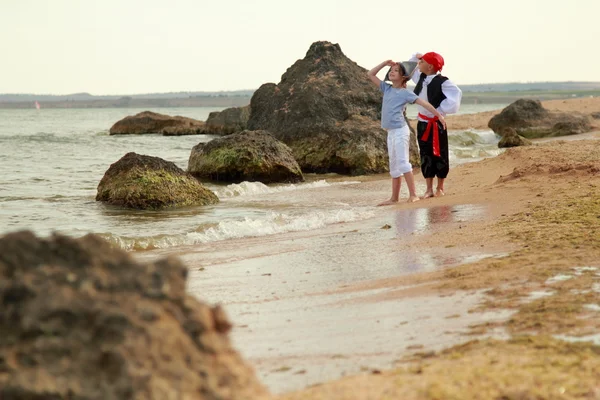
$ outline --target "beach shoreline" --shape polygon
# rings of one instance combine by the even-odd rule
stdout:
[[[548,390],[577,379],[582,390],[595,390],[585,353],[593,343],[570,349],[586,368],[563,367],[562,345],[572,345],[556,337],[587,337],[600,329],[600,318],[591,305],[600,303],[598,252],[600,248],[596,214],[600,219],[600,156],[597,151],[600,131],[560,138],[534,140],[534,146],[511,149],[496,157],[454,167],[447,182],[447,196],[375,209],[371,219],[335,224],[315,231],[286,233],[267,237],[237,239],[182,248],[137,253],[141,259],[178,255],[190,269],[188,291],[203,300],[223,304],[235,326],[231,335],[235,347],[254,366],[261,381],[275,394],[287,399],[365,399],[386,396],[408,398],[477,398],[477,393],[489,393],[491,399],[510,392],[506,374],[514,374],[513,380],[541,375],[532,365],[545,357],[556,358],[559,366],[544,372],[554,379]],[[389,194],[389,177],[382,175],[363,179],[334,193],[339,202],[372,205]],[[447,371],[453,369],[449,354],[456,360],[458,375],[473,373],[469,365],[494,361],[494,368],[504,368],[505,374],[490,372],[491,388],[466,378],[474,387],[456,396],[462,381]],[[550,279],[561,275],[573,276],[564,289]],[[414,372],[425,364],[432,373]],[[524,385],[523,394],[535,389],[533,384]],[[574,290],[586,294],[581,299],[573,297]],[[515,362],[523,363],[522,369],[509,367]],[[559,305],[550,308],[548,296]],[[593,100],[590,113],[600,104]],[[415,382],[415,373],[424,381]],[[398,383],[399,374],[407,379]],[[590,222],[579,226],[578,220]]]

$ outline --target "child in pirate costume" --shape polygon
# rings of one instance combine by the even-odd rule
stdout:
[[[447,130],[440,124],[436,115],[423,107],[417,105],[418,113],[417,135],[421,160],[421,170],[427,184],[427,188],[423,198],[444,196],[444,181],[449,171],[448,137]],[[411,76],[416,85],[414,92],[421,99],[429,102],[442,115],[452,114],[458,111],[462,96],[461,90],[445,76],[438,74],[444,65],[444,60],[442,56],[434,52],[430,52],[423,54],[417,53],[411,57],[410,61],[418,61],[417,67]],[[433,189],[433,178],[437,176],[437,185],[435,193]]]
[[[416,67],[416,62],[398,63],[388,59],[376,66],[368,72],[369,79],[380,88],[383,94],[383,100],[381,116],[381,127],[388,131],[387,142],[390,174],[392,178],[392,195],[390,199],[379,204],[380,206],[398,203],[400,191],[402,174],[407,182],[409,193],[408,203],[420,200],[416,192],[412,167],[409,161],[409,145],[410,131],[403,114],[406,104],[416,103],[421,107],[436,117],[445,129],[445,123],[443,115],[436,110],[432,105],[425,100],[421,99],[414,93],[406,88],[406,84],[410,79],[412,72]],[[391,67],[382,82],[376,75],[385,66]],[[392,84],[385,82],[390,80]]]

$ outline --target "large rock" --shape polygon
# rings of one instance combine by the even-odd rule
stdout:
[[[592,129],[589,119],[585,116],[568,114],[556,112],[551,112],[543,108],[540,101],[524,99],[519,99],[505,108],[498,114],[491,118],[488,125],[495,133],[502,136],[504,132],[511,132],[505,129],[510,128],[515,130],[518,135],[531,139],[534,138],[563,136],[587,132]]]
[[[255,92],[251,100],[251,113],[247,128],[253,130],[267,130],[290,147],[303,172],[335,172],[345,174],[379,173],[388,169],[385,131],[380,128],[380,118],[382,94],[367,78],[367,71],[345,56],[339,45],[326,42],[315,42],[310,47],[304,59],[298,60],[283,74],[280,83],[265,83]],[[418,166],[418,149],[413,148],[413,152]]]
[[[250,106],[248,105],[243,107],[236,107],[228,108],[219,112],[218,111],[212,112],[209,115],[205,125],[205,134],[222,135],[226,135],[242,131],[246,129],[250,114]]]
[[[200,178],[207,178],[212,180],[238,183],[244,181],[259,181],[264,183],[287,182],[296,182],[304,180],[302,172],[289,147],[277,140],[269,133],[265,131],[245,131],[220,138],[214,139],[207,143],[200,143],[193,148],[189,158],[188,167],[188,173]]]
[[[219,201],[217,197],[212,191],[205,187],[192,176],[184,171],[173,163],[159,158],[130,152],[109,167],[98,186],[96,200],[105,202],[112,205],[136,209],[159,209],[183,206],[197,206],[214,204]]]
[[[16,232],[0,238],[0,399],[74,399],[89,400],[120,399],[264,399],[268,394],[256,378],[254,372],[232,347],[228,335],[231,326],[221,307],[211,307],[186,294],[186,267],[173,257],[146,264],[137,263],[127,253],[112,247],[98,236],[90,235],[77,239],[57,235],[42,240],[30,232]]]
[[[170,116],[148,111],[144,111],[133,116],[128,116],[114,124],[110,129],[110,135],[129,134],[161,134],[169,136],[183,135],[204,134],[205,122],[190,118],[179,116]]]

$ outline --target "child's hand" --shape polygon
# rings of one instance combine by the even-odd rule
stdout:
[[[438,117],[439,122],[443,125],[444,130],[447,130],[447,125],[445,120],[443,116],[439,116],[441,117]]]
[[[397,63],[392,60],[387,60],[386,62],[385,60],[385,65],[392,67],[393,66],[397,64]]]

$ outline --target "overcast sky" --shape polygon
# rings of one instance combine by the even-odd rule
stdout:
[[[295,61],[304,57],[312,42],[323,40],[338,43],[349,58],[368,69],[386,59],[405,60],[414,52],[436,51],[444,56],[446,63],[443,73],[457,84],[551,81],[600,81],[600,0],[543,1],[537,0],[431,0],[427,1],[277,0],[0,0],[0,93],[68,94],[78,92],[96,94],[135,94],[161,92],[255,89],[265,82],[279,82],[281,76]]]

